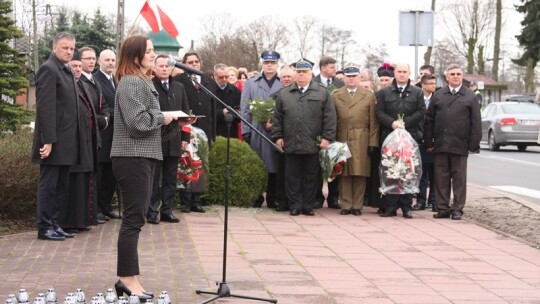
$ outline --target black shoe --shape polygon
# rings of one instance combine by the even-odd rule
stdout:
[[[446,211],[438,211],[437,213],[432,216],[437,219],[446,218],[450,218],[450,213]]]
[[[89,227],[79,228],[77,229],[81,232],[87,231],[91,231],[92,227],[88,226]]]
[[[311,209],[304,209],[303,211],[302,209],[302,214],[306,215],[307,216],[314,216],[314,211]]]
[[[61,235],[65,237],[66,238],[71,238],[75,237],[75,234],[73,233],[69,233],[64,231],[62,228],[58,227],[55,231],[58,235]]]
[[[81,231],[79,229],[71,228],[66,228],[62,230],[65,232],[71,234],[75,234]]]
[[[176,223],[180,222],[180,219],[179,219],[172,214],[161,214],[161,221],[163,222]]]
[[[342,209],[339,214],[342,215],[347,215],[351,214],[351,210],[346,209]]]
[[[341,209],[341,207],[339,203],[339,200],[337,199],[333,200],[328,201],[327,199],[328,208],[335,209]]]
[[[184,205],[182,205],[180,209],[181,212],[184,213],[190,213],[191,211],[191,210],[190,206]]]
[[[38,231],[38,239],[45,240],[61,241],[65,240],[65,237],[64,236],[57,233],[52,229],[48,229],[50,230],[42,231]]]
[[[261,195],[252,205],[253,208],[261,208],[264,201],[264,197]]]
[[[111,219],[121,219],[121,218],[120,214],[115,211],[111,211],[109,212],[103,212],[103,215],[110,218]]]
[[[352,209],[352,214],[355,216],[359,216],[363,213],[361,213],[361,209]]]
[[[279,204],[277,205],[275,210],[279,212],[282,211],[290,211],[289,207],[287,206],[284,205],[286,204]]]
[[[386,209],[384,208],[380,208],[377,210],[377,214],[381,215],[385,213]]]
[[[381,217],[390,217],[397,216],[397,211],[395,210],[386,209],[384,212],[385,213],[380,214]]]
[[[274,209],[278,208],[277,207],[277,204],[274,202],[268,202],[267,200],[267,208]]]
[[[102,213],[98,213],[97,216],[98,223],[99,225],[99,221],[109,221],[110,219],[110,218]]]
[[[313,204],[313,209],[318,209],[322,208],[323,202],[315,202],[314,206]]]
[[[123,295],[124,293],[128,296],[132,295],[132,294],[136,295],[139,299],[140,300],[145,300],[145,301],[153,298],[153,295],[151,296],[147,294],[138,295],[131,292],[131,290],[120,280],[118,280],[115,284],[115,288],[116,292],[119,297]]]
[[[293,209],[290,211],[290,215],[293,216],[297,216],[301,213],[299,209]]]
[[[425,210],[426,208],[427,207],[423,204],[416,204],[411,208],[416,211],[421,210]]]
[[[191,211],[193,212],[204,213],[206,212],[205,209],[204,210],[201,206],[197,205],[195,205],[191,207]]]
[[[454,220],[461,220],[462,216],[462,212],[458,211],[452,211],[451,215],[451,219]]]
[[[149,215],[147,219],[147,222],[151,224],[159,224],[159,220],[157,214],[151,214],[153,215]]]
[[[409,219],[413,218],[413,215],[411,210],[408,210],[403,212],[403,217]]]
[[[427,209],[433,208],[433,204],[432,203],[428,203],[426,206],[426,210]]]
[[[436,207],[432,207],[432,212],[437,212],[440,210]]]

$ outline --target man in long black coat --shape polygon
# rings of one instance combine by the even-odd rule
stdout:
[[[227,65],[221,63],[214,66],[214,79],[216,83],[214,94],[229,106],[239,111],[240,109],[241,91],[236,86],[231,84],[228,82],[229,68]],[[227,125],[225,120],[225,116],[228,111],[220,102],[216,101],[216,135],[219,136],[227,137]],[[241,121],[237,118],[231,123],[230,136],[232,138],[238,138],[238,122]]]
[[[191,75],[187,73],[182,73],[173,78],[183,84],[185,88],[189,104],[189,108],[193,115],[205,115],[199,119],[192,125],[203,130],[208,138],[208,144],[210,148],[216,136],[216,109],[215,100],[202,89],[201,85],[214,93],[215,82],[207,76]],[[202,191],[197,190],[189,191],[183,190],[180,192],[182,204],[181,212],[206,212],[201,206],[201,197]],[[201,60],[199,54],[195,52],[187,52],[183,57],[182,62],[194,69],[201,71]],[[198,81],[193,81],[194,77]]]
[[[59,207],[67,192],[70,166],[79,163],[78,121],[77,98],[75,78],[67,64],[72,58],[75,48],[75,37],[69,33],[61,32],[56,35],[53,41],[52,52],[48,59],[39,69],[36,74],[36,119],[32,152],[32,161],[40,165],[40,174],[37,197],[37,215],[38,239],[49,240],[63,240],[74,235],[65,232],[59,227],[58,222]]]
[[[172,212],[173,203],[175,199],[176,187],[176,178],[181,151],[186,147],[190,140],[190,134],[185,132],[175,134],[172,138],[162,142],[163,161],[158,161],[154,172],[153,189],[148,211],[146,216],[148,223],[154,224],[158,224],[160,220],[165,222],[176,223],[180,221]],[[174,81],[171,75],[172,68],[167,65],[168,55],[158,55],[155,61],[153,84],[159,95],[159,103],[162,111],[176,111],[180,110],[185,113],[189,113],[189,105],[184,87],[181,83]],[[161,193],[159,189],[160,176],[162,179]],[[159,207],[160,194],[161,194],[162,205]],[[160,216],[158,219],[158,212]]]
[[[102,103],[103,107],[107,106],[109,113],[108,125],[106,129],[100,131],[101,137],[101,149],[98,156],[99,161],[98,174],[98,195],[97,200],[98,208],[104,216],[115,218],[120,215],[112,210],[112,201],[116,188],[117,182],[112,171],[112,165],[110,156],[111,150],[114,125],[114,107],[116,87],[117,83],[114,77],[114,72],[116,61],[116,56],[114,52],[110,50],[103,50],[100,54],[98,62],[100,69],[93,74],[94,79],[100,86],[103,99]]]

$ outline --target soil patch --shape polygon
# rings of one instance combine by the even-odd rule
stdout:
[[[468,200],[464,210],[464,217],[468,219],[503,233],[519,238],[537,248],[540,248],[540,213],[527,206],[506,197],[491,197],[472,200]]]

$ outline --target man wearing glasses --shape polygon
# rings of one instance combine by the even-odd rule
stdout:
[[[228,66],[222,63],[219,63],[214,66],[214,70],[213,74],[215,82],[216,82],[215,95],[229,106],[239,111],[240,107],[241,91],[234,85],[229,84],[228,79],[230,70]],[[227,125],[225,119],[226,114],[228,113],[228,109],[224,107],[221,103],[217,102],[216,107],[216,135],[219,136],[227,137]],[[231,124],[230,135],[231,138],[239,138],[238,125],[239,119],[236,118]]]
[[[435,154],[435,184],[438,212],[434,217],[438,219],[450,217],[454,220],[460,220],[466,200],[467,174],[467,161],[468,153],[478,151],[481,138],[481,120],[480,107],[473,92],[463,85],[463,70],[458,64],[451,64],[446,70],[446,77],[448,85],[437,91],[430,100],[430,104],[426,114],[425,123],[424,142],[427,152]],[[450,194],[453,189],[453,205],[449,205]]]
[[[184,72],[173,77],[175,80],[183,84],[186,92],[189,108],[193,115],[200,115],[204,116],[196,121],[193,126],[202,129],[205,133],[208,139],[209,148],[216,137],[216,109],[215,100],[203,90],[202,86],[215,93],[215,82],[208,77]],[[181,190],[180,195],[182,203],[181,211],[185,213],[194,212],[205,212],[201,204],[202,189],[198,189],[191,182],[189,190]],[[202,60],[197,52],[192,51],[184,54],[182,62],[193,69],[201,71]]]

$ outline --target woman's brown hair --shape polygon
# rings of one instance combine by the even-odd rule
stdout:
[[[149,37],[141,35],[134,35],[126,38],[122,44],[120,51],[120,56],[117,71],[116,69],[115,77],[119,82],[122,76],[131,75],[136,75],[142,77],[146,76],[141,72],[141,63],[146,53],[147,45],[147,41],[150,41]],[[150,78],[152,70],[148,70],[146,74],[147,77]]]

